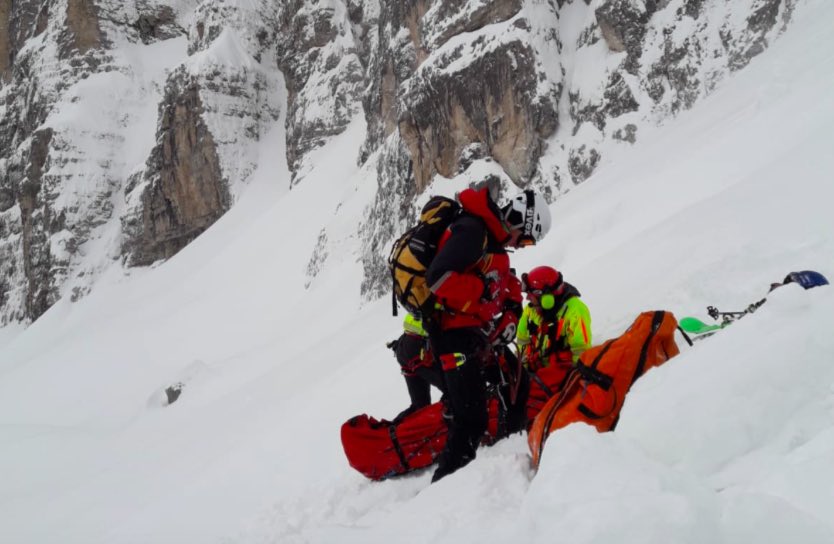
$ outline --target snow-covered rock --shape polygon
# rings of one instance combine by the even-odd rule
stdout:
[[[787,27],[800,0],[419,0],[294,0],[276,3],[265,0],[56,0],[51,2],[0,0],[0,277],[0,323],[35,320],[62,296],[84,296],[106,267],[146,265],[176,254],[232,207],[262,160],[259,143],[282,114],[286,127],[285,158],[293,174],[292,187],[302,184],[313,168],[311,154],[363,117],[367,129],[356,151],[358,163],[375,174],[363,219],[346,226],[345,210],[338,211],[340,225],[359,241],[354,252],[366,271],[360,292],[370,299],[388,288],[384,259],[393,236],[412,221],[420,195],[495,175],[506,192],[532,185],[552,200],[592,176],[599,167],[639,139],[642,132],[689,108],[729,74],[745,66]],[[321,225],[319,241],[313,246],[308,283],[331,266],[346,238]]]
[[[389,246],[392,233],[401,232],[415,214],[414,198],[432,182],[467,172],[472,149],[497,162],[517,187],[534,186],[551,200],[590,177],[608,156],[637,141],[642,128],[657,125],[687,109],[735,70],[742,68],[786,27],[797,0],[664,0],[563,0],[544,2],[534,0],[485,2],[473,0],[453,2],[422,2],[385,6],[380,23],[380,40],[370,68],[371,88],[364,105],[369,129],[362,156],[378,151],[379,193],[362,228],[366,234],[362,260],[366,265],[365,293],[382,293],[388,279],[377,264]],[[403,146],[407,149],[411,165],[402,168]],[[393,209],[399,222],[390,220]]]

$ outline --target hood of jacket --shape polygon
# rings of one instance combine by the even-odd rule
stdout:
[[[483,220],[491,237],[503,246],[510,240],[511,236],[502,219],[500,211],[497,205],[489,196],[487,188],[480,189],[467,189],[458,194],[458,199],[464,211]]]

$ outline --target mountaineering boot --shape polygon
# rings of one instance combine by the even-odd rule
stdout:
[[[476,454],[477,442],[473,444],[470,440],[461,437],[463,433],[457,432],[451,426],[446,446],[439,458],[438,466],[432,477],[432,483],[436,482],[466,465],[474,459]]]
[[[486,392],[476,359],[467,360],[465,356],[459,353],[441,355],[441,360],[446,359],[443,366],[447,393],[447,410],[451,417],[448,423],[449,434],[446,445],[439,459],[439,464],[432,481],[436,481],[464,466],[475,458],[476,450],[487,427]]]

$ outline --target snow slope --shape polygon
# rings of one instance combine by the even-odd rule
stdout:
[[[311,157],[312,178],[288,192],[281,119],[263,143],[260,167],[233,210],[172,260],[148,270],[112,270],[91,295],[75,304],[61,302],[25,331],[4,331],[0,345],[0,542],[49,542],[552,542],[562,538],[575,542],[834,542],[834,289],[805,290],[791,285],[773,293],[764,308],[645,376],[630,393],[617,432],[601,435],[578,425],[559,432],[548,443],[538,476],[529,472],[525,437],[515,436],[481,453],[472,465],[431,487],[428,473],[372,484],[346,466],[339,441],[339,425],[355,413],[394,416],[408,398],[393,358],[384,345],[400,328],[387,299],[360,308],[361,271],[350,226],[372,200],[375,178],[355,167],[355,153],[365,133],[360,121]],[[555,264],[581,290],[593,314],[597,342],[620,333],[641,310],[662,308],[703,318],[706,304],[737,310],[764,295],[769,284],[791,270],[812,268],[834,279],[834,157],[830,127],[834,124],[834,40],[830,32],[834,5],[824,0],[807,0],[783,38],[688,113],[648,134],[629,153],[611,154],[595,175],[553,205],[554,231],[542,245],[513,255],[520,271],[541,263]],[[305,290],[306,269],[323,224],[344,238],[334,262]],[[179,381],[186,383],[180,401],[163,408],[164,387]]]

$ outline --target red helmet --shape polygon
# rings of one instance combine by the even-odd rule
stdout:
[[[533,292],[537,294],[546,293],[557,293],[563,285],[563,278],[561,273],[552,267],[546,266],[540,266],[533,269],[528,273],[522,275],[522,285],[525,292]]]

